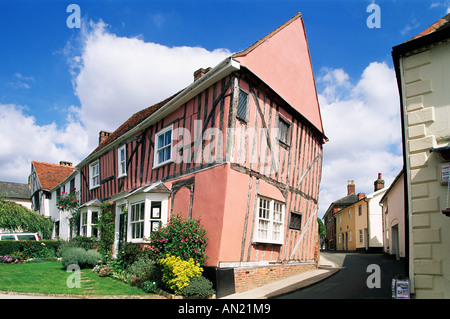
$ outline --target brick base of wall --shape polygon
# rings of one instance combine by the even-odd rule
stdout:
[[[311,263],[304,264],[276,265],[249,268],[234,268],[235,286],[235,292],[237,293],[249,290],[291,276],[307,271],[317,269],[317,264]]]

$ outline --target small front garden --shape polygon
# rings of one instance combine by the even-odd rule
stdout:
[[[212,283],[202,275],[206,259],[205,250],[207,242],[206,233],[198,220],[185,220],[178,216],[173,216],[165,226],[160,225],[148,240],[149,245],[143,249],[138,245],[127,242],[122,246],[116,258],[112,258],[109,236],[105,236],[107,242],[94,238],[76,237],[68,241],[36,241],[24,242],[0,241],[0,291],[6,291],[57,294],[132,295],[159,294],[163,292],[190,298],[209,298],[215,293]],[[106,233],[106,227],[102,230]]]

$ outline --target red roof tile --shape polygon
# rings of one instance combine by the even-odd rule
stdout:
[[[134,114],[126,121],[101,143],[98,146],[89,156],[97,152],[133,128],[139,124],[155,112],[166,104],[181,92],[181,91],[172,96],[156,104],[146,108]]]
[[[407,42],[430,34],[437,31],[450,27],[450,13],[445,16],[433,24],[417,35],[407,41]]]
[[[42,162],[36,161],[32,161],[32,165],[33,165],[41,185],[42,189],[47,190],[51,190],[64,180],[73,172],[75,168],[71,166],[62,165]]]

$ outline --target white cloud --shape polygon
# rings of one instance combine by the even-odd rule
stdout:
[[[64,127],[58,128],[55,123],[41,126],[37,124],[35,118],[24,113],[26,108],[11,104],[0,104],[0,151],[0,180],[26,183],[30,170],[31,160],[36,160],[57,163],[62,160],[72,161],[75,164],[87,150],[83,145],[87,145],[87,134],[80,124],[69,119]]]
[[[94,147],[98,140],[98,132],[102,130],[113,131],[134,113],[144,108],[152,105],[172,95],[190,84],[193,80],[193,72],[200,67],[213,67],[232,53],[222,48],[210,51],[200,47],[169,47],[135,38],[120,37],[107,31],[107,25],[100,21],[99,23],[90,23],[88,28],[84,30],[82,41],[83,45],[81,55],[73,56],[71,61],[75,76],[74,80],[75,92],[82,104],[77,113],[78,117],[88,130],[90,146]]]
[[[62,160],[72,161],[75,165],[95,149],[98,143],[98,134],[100,130],[113,131],[133,114],[170,96],[189,85],[193,80],[193,72],[200,67],[213,67],[232,53],[222,48],[210,51],[200,47],[169,47],[154,43],[145,42],[138,38],[120,37],[107,31],[107,25],[101,21],[97,23],[84,23],[79,36],[72,38],[61,52],[67,56],[69,63],[69,69],[73,78],[74,94],[79,98],[80,106],[67,106],[68,116],[64,125],[60,128],[54,123],[47,125],[39,125],[34,117],[27,115],[26,111],[33,106],[21,106],[9,104],[0,104],[0,180],[13,181],[26,183],[30,170],[31,160],[36,160],[57,163]],[[26,88],[35,79],[18,73],[14,75],[15,86]]]
[[[318,84],[325,86],[319,94],[319,98],[324,126],[329,142],[324,145],[324,158],[320,196],[320,209],[319,216],[322,216],[332,202],[347,195],[347,180],[354,180],[356,185],[356,191],[368,194],[373,192],[373,183],[377,178],[377,173],[381,172],[387,187],[400,170],[402,166],[400,107],[395,72],[384,63],[372,62],[364,71],[356,84],[352,85],[348,76],[343,70],[325,70],[317,80]]]

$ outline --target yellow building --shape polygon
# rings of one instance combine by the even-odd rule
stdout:
[[[358,193],[356,202],[340,210],[336,214],[336,251],[342,251],[373,252],[382,252],[383,247],[382,211],[379,203],[381,198],[387,190],[384,186],[384,182],[381,178],[381,174],[379,174],[377,179],[374,184],[374,192],[366,196],[366,193]]]
[[[450,298],[450,218],[448,213],[450,201],[448,192],[450,165],[450,13],[415,37],[393,48],[392,54],[397,78],[401,102],[405,184],[405,219],[409,274],[411,290],[415,298]]]

